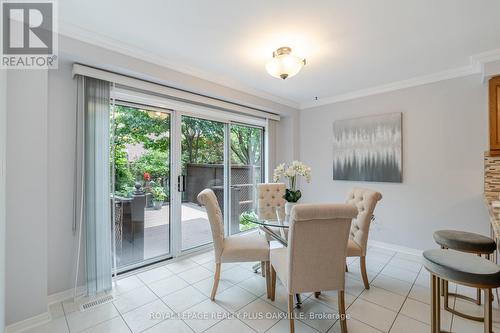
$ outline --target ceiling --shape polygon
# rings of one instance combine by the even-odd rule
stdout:
[[[285,100],[296,106],[309,105],[317,96],[319,101],[361,90],[468,66],[472,55],[500,48],[500,0],[326,0],[322,1],[268,0],[239,1],[229,0],[153,0],[142,2],[134,0],[65,0],[59,2],[59,16],[62,26],[77,28],[103,39],[121,43],[131,48],[165,61],[172,68],[237,88],[262,91]],[[291,46],[297,55],[307,58],[307,64],[297,76],[283,81],[272,77],[265,72],[265,63],[272,57],[272,51],[281,46]]]

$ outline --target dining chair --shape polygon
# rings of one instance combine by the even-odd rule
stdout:
[[[286,201],[284,197],[286,190],[286,185],[283,183],[264,183],[260,184],[257,184],[257,215],[259,219],[266,220],[275,220],[285,221],[285,207]],[[283,233],[282,235],[286,240],[286,231],[280,228],[271,228],[272,231],[278,234]],[[269,243],[272,239],[272,237],[266,234],[266,238]]]
[[[271,300],[274,301],[276,292],[276,277],[280,280],[288,293],[288,313],[290,324],[290,332],[294,333],[293,303],[295,294],[314,292],[317,298],[319,291],[338,290],[338,301],[339,315],[342,333],[347,333],[347,325],[345,319],[345,302],[344,298],[345,280],[345,264],[350,225],[352,220],[358,213],[354,206],[347,204],[298,204],[292,208],[290,219],[288,246],[284,248],[271,249],[270,253],[271,271]]]
[[[365,289],[370,289],[366,268],[366,262],[367,246],[370,227],[371,222],[374,216],[373,214],[378,201],[382,200],[382,195],[380,193],[370,189],[362,188],[353,188],[349,193],[346,202],[348,204],[354,205],[358,211],[356,218],[352,221],[347,249],[347,257],[360,257],[360,269]]]
[[[223,216],[215,194],[211,189],[205,189],[198,194],[197,198],[199,203],[205,206],[207,213],[212,233],[214,249],[215,263],[216,267],[211,295],[212,302],[215,298],[220,278],[222,263],[241,262],[255,262],[253,261],[263,262],[267,272],[270,272],[269,255],[269,245],[265,236],[256,232],[225,237],[224,230]],[[266,285],[268,288],[268,296],[270,295],[269,286],[269,281],[270,273],[266,274]]]

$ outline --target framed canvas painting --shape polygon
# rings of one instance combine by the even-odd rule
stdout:
[[[333,180],[342,180],[384,182],[402,182],[402,112],[355,118],[335,121],[333,125]]]

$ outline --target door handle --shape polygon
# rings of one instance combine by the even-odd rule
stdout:
[[[179,175],[178,178],[178,192],[185,192],[185,176],[183,175]]]

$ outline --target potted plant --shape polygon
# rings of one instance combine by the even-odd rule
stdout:
[[[151,192],[153,196],[153,207],[156,211],[161,209],[164,202],[167,197],[167,195],[164,190],[162,186],[156,186],[151,189]]]
[[[285,214],[290,215],[291,210],[294,205],[298,202],[301,197],[301,191],[297,187],[297,182],[299,175],[305,178],[308,183],[311,179],[311,168],[299,161],[293,161],[290,165],[286,165],[283,163],[277,166],[274,172],[274,182],[278,182],[282,177],[286,179],[288,183],[288,187],[285,194],[283,198],[287,201],[285,205]]]

